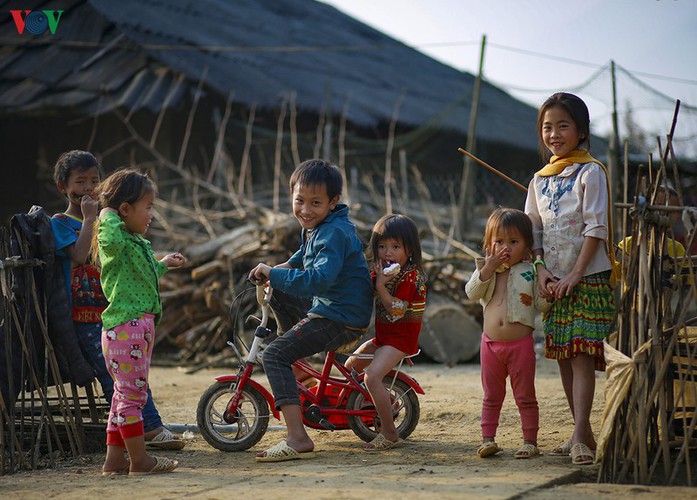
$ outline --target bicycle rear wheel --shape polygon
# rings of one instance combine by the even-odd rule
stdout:
[[[227,452],[242,451],[250,448],[258,442],[267,430],[269,418],[269,406],[263,395],[253,387],[247,386],[243,389],[241,398],[235,415],[229,422],[225,420],[224,415],[228,404],[234,393],[231,388],[233,384],[229,382],[217,382],[209,387],[200,398],[197,409],[197,422],[199,430],[206,441],[216,449]]]
[[[417,425],[420,417],[420,405],[417,395],[409,385],[401,380],[397,380],[392,384],[393,376],[388,376],[383,379],[383,384],[390,395],[393,405],[393,415],[396,427],[401,438],[405,439],[413,432]],[[361,439],[366,442],[372,441],[379,434],[380,422],[376,414],[375,418],[369,418],[353,416],[348,416],[348,423],[352,431]],[[357,391],[353,391],[347,401],[347,409],[354,410],[373,408],[373,402]]]

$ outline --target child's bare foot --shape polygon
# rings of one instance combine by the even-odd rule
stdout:
[[[124,456],[112,458],[107,458],[104,463],[102,469],[102,475],[110,475],[125,474],[129,472],[130,465],[130,461]]]
[[[287,445],[291,448],[300,453],[309,452],[314,451],[314,442],[308,438],[308,439],[302,441],[288,438],[285,439]]]

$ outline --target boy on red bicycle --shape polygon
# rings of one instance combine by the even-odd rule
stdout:
[[[290,178],[290,187],[294,214],[302,228],[302,245],[286,262],[272,267],[262,262],[249,272],[249,279],[256,281],[269,281],[274,289],[270,304],[275,316],[279,332],[285,332],[268,345],[263,354],[263,363],[277,406],[283,414],[287,429],[287,438],[256,456],[256,461],[267,462],[314,458],[314,444],[304,428],[299,396],[292,365],[297,360],[324,351],[330,351],[360,338],[369,324],[372,311],[372,284],[361,242],[348,215],[348,206],[339,203],[342,186],[342,177],[338,168],[324,160],[315,159],[300,163]]]

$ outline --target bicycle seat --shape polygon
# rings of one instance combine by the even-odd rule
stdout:
[[[348,342],[340,346],[333,350],[335,352],[341,354],[345,354],[349,355],[357,348],[362,338],[361,336],[356,339]]]

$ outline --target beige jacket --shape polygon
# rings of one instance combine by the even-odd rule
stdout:
[[[542,312],[548,311],[553,304],[539,295],[537,288],[537,278],[533,271],[533,265],[529,262],[521,262],[511,266],[507,284],[507,322],[512,323],[520,323],[535,329],[535,319],[536,309]],[[468,297],[473,300],[479,300],[485,309],[494,293],[496,281],[495,274],[487,281],[480,281],[480,272],[485,262],[483,258],[477,258],[476,263],[476,269],[465,288]]]

